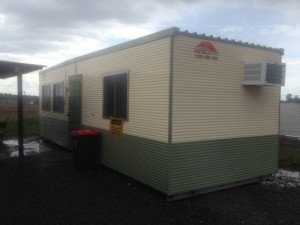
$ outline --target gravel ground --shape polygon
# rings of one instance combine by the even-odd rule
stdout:
[[[0,159],[0,225],[36,224],[47,225],[81,224],[85,225],[96,224],[120,224],[124,225],[145,224],[176,224],[181,225],[206,224],[225,225],[246,224],[260,224],[264,225],[285,224],[295,225],[300,224],[300,182],[299,173],[290,173],[287,166],[281,171],[281,175],[277,175],[273,178],[263,182],[216,192],[173,202],[168,202],[166,196],[138,182],[105,167],[100,166],[95,170],[74,170],[72,158],[64,157],[58,160],[54,155],[60,155],[59,150],[52,152],[45,152],[37,155],[25,156],[24,170],[18,170],[17,157]]]

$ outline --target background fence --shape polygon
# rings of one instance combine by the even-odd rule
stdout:
[[[280,135],[288,136],[293,137],[300,139],[300,102],[281,102],[280,111]]]

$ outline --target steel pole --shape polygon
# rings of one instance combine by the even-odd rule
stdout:
[[[24,153],[23,140],[23,95],[22,78],[22,74],[18,74],[17,78],[18,90],[18,149],[19,155],[18,159],[21,165],[22,164],[23,164]]]

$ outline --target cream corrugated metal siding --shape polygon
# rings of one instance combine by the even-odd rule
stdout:
[[[163,39],[130,48],[81,61],[77,63],[77,72],[83,74],[82,117],[82,122],[84,126],[100,129],[103,131],[103,146],[100,160],[102,164],[134,178],[162,192],[167,193],[168,187],[168,126],[169,74],[170,42],[169,38]],[[117,73],[120,71],[128,71],[129,80],[128,84],[129,88],[129,111],[128,121],[124,123],[124,136],[120,139],[110,137],[107,131],[109,130],[109,119],[102,119],[103,101],[103,78],[105,75]]]
[[[124,125],[124,133],[135,136],[165,142],[168,140],[168,107],[169,93],[168,89],[169,83],[169,70],[170,38],[163,39],[137,46],[86,60],[81,61],[77,63],[77,72],[83,75],[83,84],[82,121],[83,125],[96,127],[97,128],[107,130],[109,129],[109,119],[102,119],[103,81],[103,76],[109,73],[114,74],[114,71],[129,71],[129,119]]]
[[[272,60],[280,63],[280,54],[276,52],[211,41],[219,53],[218,60],[210,60],[203,58],[196,58],[194,54],[194,48],[200,43],[201,39],[183,36],[176,36],[174,42],[173,89],[172,147],[171,158],[169,195],[174,195],[186,192],[209,188],[247,180],[270,174],[276,171],[278,162],[278,127],[280,86],[268,86],[246,87],[241,85],[243,61],[247,62],[263,60]]]
[[[273,86],[246,87],[241,85],[243,62],[254,62],[265,60],[280,62],[281,57],[280,52],[256,47],[238,45],[210,40],[219,52],[218,60],[209,60],[194,57],[194,48],[200,43],[201,39],[182,33],[176,27],[143,38],[70,60],[53,68],[40,73],[41,84],[51,84],[64,79],[67,88],[69,75],[82,74],[82,127],[98,129],[103,132],[103,147],[100,158],[101,163],[138,180],[170,196],[197,190],[246,180],[269,174],[276,171],[278,155],[278,128],[280,87]],[[103,76],[116,74],[121,71],[128,71],[129,116],[124,125],[124,137],[114,138],[109,136],[109,120],[102,117],[103,93]],[[51,120],[58,126],[60,119],[52,113],[41,112],[42,123],[51,126]],[[68,103],[66,98],[65,112],[68,109]],[[48,129],[50,137],[54,128]]]
[[[68,61],[48,70],[40,75],[41,85],[55,83],[60,79],[64,79],[68,82],[69,76],[77,74],[82,74],[82,126],[101,130],[103,133],[103,147],[100,151],[101,155],[100,159],[101,163],[129,176],[141,181],[162,192],[167,193],[168,187],[168,125],[169,103],[169,79],[170,57],[170,37],[148,41],[148,38],[143,39],[140,44],[134,45],[129,48],[125,45],[120,46],[118,50],[114,48],[110,50],[105,50],[96,54],[92,54],[74,59],[70,65]],[[122,138],[112,138],[108,135],[109,125],[109,120],[102,117],[103,103],[103,76],[116,74],[121,71],[128,71],[129,113],[128,120],[124,125],[124,134]],[[41,112],[41,119],[42,129],[49,139],[55,142],[59,139],[55,134],[53,128],[62,129],[66,123],[61,123],[55,119],[55,115],[52,113]],[[67,136],[64,141],[68,142]],[[68,108],[64,109],[67,113]],[[149,40],[154,38],[150,36]]]
[[[75,64],[70,64],[52,71],[46,72],[41,71],[39,76],[40,88],[39,93],[40,99],[40,103],[42,103],[42,85],[51,85],[51,111],[42,111],[42,104],[39,104],[40,124],[40,135],[45,138],[65,147],[69,148],[70,147],[68,118],[67,114],[68,110],[68,97],[67,92],[64,92],[64,113],[54,113],[52,110],[53,88],[53,84],[60,83],[64,83],[64,89],[68,88],[68,78],[70,75],[74,75],[75,71]]]
[[[42,86],[50,84],[51,86],[51,104],[52,102],[53,94],[52,90],[53,88],[53,84],[59,83],[63,82],[65,90],[68,88],[68,82],[69,76],[75,75],[75,64],[69,64],[51,71],[47,72],[41,71],[39,75],[40,91],[39,89],[40,103],[42,102]],[[59,115],[61,119],[62,118],[62,114],[58,115],[55,113],[44,112],[42,109],[42,104],[40,104],[39,107],[40,112],[40,116],[44,116],[57,118]],[[64,110],[65,114],[63,119],[67,120],[66,114],[68,111],[68,96],[66,91],[64,94],[64,103],[65,101]]]
[[[168,91],[169,79],[170,39],[166,38],[152,42],[81,61],[77,63],[77,72],[83,74],[82,99],[82,122],[84,126],[96,128],[100,129],[104,131],[103,144],[100,160],[102,164],[134,178],[162,192],[167,193],[168,186],[168,109],[169,91]],[[128,121],[124,123],[124,134],[122,138],[112,138],[106,133],[109,129],[109,119],[102,119],[103,101],[103,78],[105,75],[118,73],[118,71],[128,71],[129,75],[128,89],[129,91],[129,112]]]
[[[174,44],[173,107],[173,126],[172,137],[173,143],[230,138],[270,135],[278,134],[279,103],[280,87],[273,86],[246,87],[241,85],[243,62],[256,62],[262,60],[271,60],[280,62],[280,57],[279,53],[251,48],[216,42],[211,41],[219,53],[218,60],[210,60],[194,57],[194,49],[201,41],[200,39],[182,36],[176,36]]]
[[[61,79],[76,74],[82,74],[82,123],[83,127],[98,129],[103,132],[103,146],[100,159],[101,163],[129,176],[141,181],[158,190],[167,193],[168,187],[168,133],[169,87],[170,45],[170,37],[145,43],[128,48],[121,48],[120,50],[93,55],[89,57],[83,57],[68,66],[68,61],[55,67],[44,75],[41,75],[41,79],[45,79],[41,83],[52,83],[59,78]],[[124,136],[120,139],[110,137],[108,133],[109,127],[109,119],[102,119],[103,91],[103,77],[107,75],[112,75],[121,71],[127,71],[129,75],[128,89],[129,91],[129,116],[124,125]],[[56,139],[53,135],[52,128],[44,128],[49,137]],[[45,118],[41,122],[48,127],[49,123]],[[55,126],[62,126],[62,124],[55,123]]]

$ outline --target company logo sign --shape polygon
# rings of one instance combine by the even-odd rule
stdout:
[[[211,42],[207,41],[201,41],[194,49],[194,53],[196,58],[202,58],[212,60],[218,60],[218,56],[219,54],[217,50]]]

